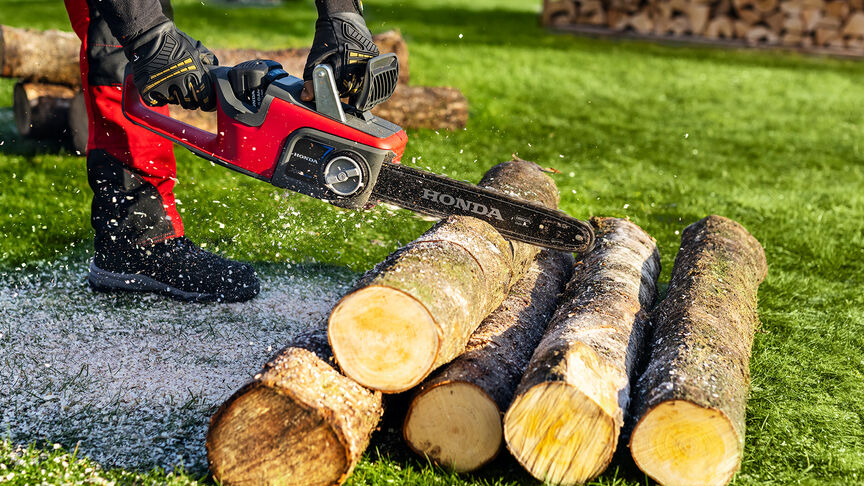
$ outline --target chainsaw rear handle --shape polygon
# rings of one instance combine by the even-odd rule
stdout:
[[[217,128],[215,133],[191,126],[158,112],[144,103],[133,81],[131,68],[128,64],[124,78],[122,108],[125,116],[133,123],[168,139],[213,162],[280,187],[292,190],[348,208],[362,208],[368,201],[382,163],[399,160],[408,138],[400,127],[368,113],[356,113],[346,104],[349,113],[342,122],[318,111],[314,103],[303,102],[300,97],[304,82],[280,70],[256,96],[246,97],[247,90],[234,90],[239,78],[250,87],[257,83],[253,76],[239,76],[237,68],[244,70],[250,67],[239,65],[234,68],[214,65],[208,72],[213,84],[216,107]]]

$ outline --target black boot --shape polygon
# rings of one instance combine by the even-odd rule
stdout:
[[[185,237],[176,237],[148,246],[131,246],[126,248],[98,249],[90,266],[89,281],[91,288],[98,291],[138,291],[159,293],[179,300],[205,302],[243,302],[259,294],[260,284],[255,271],[250,265],[229,260],[201,249]]]

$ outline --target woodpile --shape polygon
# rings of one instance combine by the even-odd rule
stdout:
[[[781,46],[811,51],[854,56],[864,56],[864,4],[858,0],[583,0],[544,0],[542,22],[545,26],[586,32],[632,32],[639,35],[707,42],[734,43],[755,46]]]
[[[506,240],[486,223],[469,217],[449,217],[371,269],[332,310],[329,319],[294,340],[221,407],[212,418],[206,440],[213,477],[227,485],[260,483],[341,484],[355,467],[383,414],[381,393],[411,392],[401,432],[411,450],[457,473],[476,470],[494,459],[504,444],[522,466],[536,478],[551,484],[582,484],[600,475],[609,465],[629,423],[629,449],[637,465],[663,485],[728,484],[741,463],[750,351],[757,323],[756,292],[767,270],[760,244],[736,222],[713,215],[685,228],[666,299],[654,309],[661,262],[655,240],[630,220],[592,217],[596,248],[578,258]],[[557,187],[536,164],[516,159],[490,169],[480,184],[556,207]]]
[[[80,42],[75,34],[52,30],[23,29],[0,25],[0,76],[19,79],[22,93],[14,98],[15,121],[23,137],[65,139],[71,135],[73,148],[82,154],[86,151],[87,132],[86,108],[82,99],[72,101],[81,84],[79,58]],[[399,56],[400,72],[400,84],[391,99],[374,109],[375,114],[406,128],[447,129],[454,130],[466,127],[468,115],[467,99],[458,89],[447,87],[408,86],[410,76],[409,55],[406,43],[398,31],[388,31],[372,37],[382,53],[394,52]],[[254,58],[277,60],[290,73],[301,76],[309,48],[276,50],[218,49],[214,51],[222,65],[232,65]],[[172,106],[171,115],[186,123],[211,132],[216,130],[216,114]]]
[[[629,445],[636,464],[647,474],[662,484],[671,485],[699,484],[722,485],[728,483],[741,464],[744,440],[745,407],[749,389],[749,365],[751,348],[758,323],[757,308],[757,291],[767,272],[765,255],[760,243],[738,223],[719,216],[710,216],[684,229],[667,295],[652,316],[653,328],[648,366],[635,386],[633,414],[637,421]]]

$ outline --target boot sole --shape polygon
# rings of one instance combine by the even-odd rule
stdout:
[[[216,293],[205,293],[187,292],[143,275],[118,273],[108,271],[99,268],[91,261],[88,278],[89,285],[93,290],[101,292],[146,292],[155,293],[183,301],[196,302],[212,302],[217,301],[230,302],[237,301],[227,299]]]

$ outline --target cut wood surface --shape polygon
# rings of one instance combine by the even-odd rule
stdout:
[[[80,41],[74,33],[54,30],[44,30],[24,29],[0,25],[0,76],[18,78],[27,81],[34,81],[73,86],[78,86],[81,82],[79,64]]]
[[[543,335],[547,324],[556,307],[558,298],[572,271],[573,259],[571,254],[544,250],[537,257],[527,272],[513,287],[504,302],[486,318],[472,335],[464,353],[425,382],[414,396],[405,419],[403,433],[405,440],[414,451],[431,459],[440,465],[461,472],[473,471],[483,466],[496,456],[502,444],[502,414],[510,404],[513,394],[537,344]]]
[[[520,463],[536,478],[555,484],[576,484],[584,482],[602,473],[611,461],[628,408],[629,393],[648,322],[648,313],[656,298],[656,283],[660,268],[660,260],[655,241],[638,226],[624,219],[610,218],[592,218],[596,238],[595,248],[577,263],[573,276],[546,333],[535,352],[504,419],[504,436],[509,449]]]
[[[675,261],[667,296],[652,314],[651,354],[647,367],[635,386],[633,415],[638,421],[631,435],[630,450],[637,465],[647,474],[664,485],[721,485],[729,482],[740,465],[744,438],[745,408],[749,387],[749,357],[757,324],[757,289],[766,276],[767,267],[764,252],[758,241],[736,222],[719,216],[710,216],[687,227],[682,234],[681,247]]]
[[[379,422],[383,412],[381,394],[363,388],[334,369],[326,335],[326,323],[322,322],[310,331],[298,337],[264,366],[263,370],[228,399],[211,418],[206,444],[210,470],[216,479],[227,485],[246,484],[299,484],[320,485],[341,484],[348,477],[367,446],[371,434]]]
[[[76,91],[68,86],[34,83],[17,82],[13,89],[13,110],[16,127],[22,136],[34,138],[51,138],[59,141],[68,135],[68,116],[71,103]]]
[[[416,240],[392,254],[365,275],[350,293],[336,305],[329,318],[329,338],[339,365],[346,374],[365,386],[390,393],[404,391],[418,384],[436,368],[447,363],[462,353],[470,336],[485,317],[499,306],[512,286],[527,270],[539,250],[536,246],[506,240],[489,224],[478,219],[458,216],[440,222]],[[492,167],[479,185],[556,208],[559,193],[554,183],[537,164],[521,160],[514,160]]]

